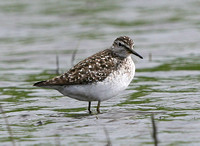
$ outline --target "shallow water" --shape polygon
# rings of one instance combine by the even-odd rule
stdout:
[[[200,118],[200,102],[199,98],[200,78],[200,14],[199,10],[200,4],[198,0],[183,1],[177,0],[172,2],[158,1],[115,1],[111,0],[95,1],[87,0],[49,1],[28,1],[24,0],[16,1],[7,0],[0,3],[0,102],[11,128],[14,141],[18,145],[106,145],[107,141],[106,130],[113,145],[153,145],[151,117],[153,112],[158,130],[159,145],[200,145],[200,132],[199,128]],[[31,86],[34,82],[47,79],[56,75],[56,53],[59,57],[60,74],[72,66],[72,55],[76,49],[75,63],[111,45],[114,39],[122,35],[127,35],[134,39],[137,52],[144,56],[143,60],[134,57],[137,67],[135,78],[128,88],[118,96],[102,103],[101,108],[102,114],[95,115],[96,102],[92,103],[93,116],[87,113],[87,103],[64,97],[56,91],[38,88]],[[0,139],[1,145],[12,145],[10,135],[5,123],[5,118],[1,113],[0,122]],[[152,53],[152,60],[148,57]]]

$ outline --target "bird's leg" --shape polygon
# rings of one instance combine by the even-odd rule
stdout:
[[[89,114],[91,114],[92,113],[90,109],[91,105],[91,101],[89,101],[88,108]]]
[[[100,111],[100,101],[98,101],[97,108],[97,112],[99,115]]]

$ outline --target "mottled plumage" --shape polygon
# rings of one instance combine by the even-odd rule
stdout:
[[[133,54],[141,58],[143,58],[132,49],[134,45],[133,40],[126,36],[123,36],[116,39],[113,43],[111,47],[103,51],[97,53],[91,56],[80,62],[68,71],[60,76],[55,77],[52,79],[35,83],[34,86],[52,88],[57,90],[64,95],[68,96],[75,99],[85,101],[89,101],[88,109],[91,114],[90,108],[92,101],[98,101],[97,112],[99,113],[100,102],[108,99],[116,95],[127,87],[133,78],[135,71],[135,67],[130,55]]]
[[[50,86],[57,85],[73,85],[88,84],[100,81],[102,81],[113,71],[117,70],[119,65],[123,62],[124,58],[117,56],[115,53],[108,49],[104,50],[91,56],[82,61],[77,64],[67,72],[63,74],[62,75],[46,81],[38,82],[37,86],[47,86],[52,85]]]

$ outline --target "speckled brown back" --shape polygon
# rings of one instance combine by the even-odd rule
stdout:
[[[109,49],[105,49],[107,50],[102,51],[91,56],[82,61],[77,64],[67,72],[62,75],[49,80],[36,83],[34,86],[42,86],[61,85],[72,85],[87,84],[94,83],[99,81],[103,81],[112,71],[117,70],[119,65],[123,62],[124,58],[122,58],[113,53],[114,52]]]

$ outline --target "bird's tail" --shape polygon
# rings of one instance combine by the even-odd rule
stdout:
[[[46,84],[46,81],[39,81],[41,82],[37,82],[32,85],[34,86],[41,87],[46,86],[45,82]]]
[[[44,81],[37,82],[34,84],[32,85],[34,86],[48,88],[54,88],[61,85],[66,85],[65,81],[66,83],[66,79],[63,79],[63,76],[57,76],[59,77],[55,77],[51,79]]]

